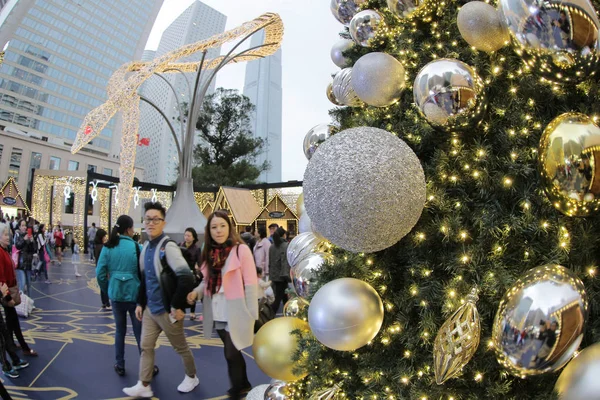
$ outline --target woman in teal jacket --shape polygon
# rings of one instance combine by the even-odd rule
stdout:
[[[115,337],[115,345],[116,361],[114,368],[117,374],[121,376],[125,374],[124,356],[125,350],[125,336],[127,328],[127,314],[129,313],[133,330],[138,346],[140,350],[141,322],[134,316],[139,293],[140,285],[138,262],[141,247],[132,239],[134,232],[132,218],[126,215],[121,215],[112,230],[109,240],[105,243],[98,260],[96,271],[98,284],[101,290],[107,293],[111,301],[116,328]]]

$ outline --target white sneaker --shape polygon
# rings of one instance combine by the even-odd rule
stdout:
[[[177,387],[178,392],[186,393],[192,391],[199,384],[199,380],[197,376],[193,377],[195,378],[190,378],[187,374],[181,384]]]
[[[82,275],[78,273],[76,273],[75,276],[77,277],[81,277]]]
[[[136,398],[149,398],[153,397],[153,392],[150,386],[151,385],[145,386],[139,380],[135,386],[131,387],[124,388],[123,391],[128,396]]]

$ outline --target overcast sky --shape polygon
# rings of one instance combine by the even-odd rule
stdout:
[[[282,115],[283,143],[282,155],[283,167],[282,175],[283,181],[294,180],[302,180],[307,161],[302,150],[302,141],[306,132],[315,125],[331,121],[327,111],[334,106],[325,97],[325,89],[331,81],[331,74],[340,70],[332,62],[330,56],[331,47],[339,38],[338,33],[344,28],[331,14],[328,0],[306,0],[302,1],[282,0],[203,0],[202,2],[227,16],[226,31],[257,17],[266,12],[274,12],[280,15],[284,24],[284,38],[282,48],[282,69],[283,111]],[[163,31],[190,5],[197,0],[165,0],[149,38],[146,48],[156,50]],[[222,87],[243,90],[246,63],[229,65],[222,69],[217,76],[217,87]]]

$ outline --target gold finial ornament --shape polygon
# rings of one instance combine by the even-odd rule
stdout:
[[[479,315],[476,307],[476,303],[478,299],[477,293],[477,289],[473,288],[467,297],[465,302],[451,317],[447,319],[439,330],[434,343],[434,364],[436,383],[440,385],[449,379],[457,376],[468,363],[475,353],[479,344],[480,339],[481,327]]]
[[[309,399],[310,400],[334,400],[338,398],[337,396],[341,389],[340,385],[336,384],[335,383],[332,387],[322,390],[319,391],[312,395]]]

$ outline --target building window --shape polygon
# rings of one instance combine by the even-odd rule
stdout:
[[[91,172],[96,172],[97,168],[97,166],[89,164],[88,165],[88,171]]]
[[[14,177],[16,181],[18,181],[20,166],[21,166],[22,150],[23,149],[13,148],[11,154],[8,175],[10,177]]]
[[[78,171],[79,167],[79,162],[77,161],[70,160],[68,164],[68,170],[71,171]]]
[[[103,170],[103,174],[105,175],[112,176],[113,170],[109,168],[104,168]]]
[[[60,169],[60,165],[61,159],[58,157],[52,156],[50,157],[49,168],[51,170],[58,170]]]

